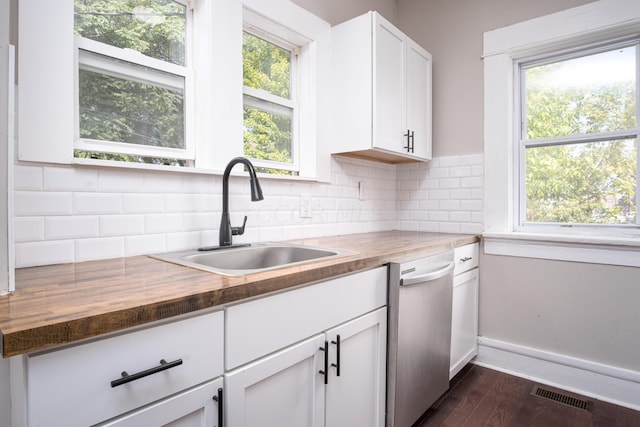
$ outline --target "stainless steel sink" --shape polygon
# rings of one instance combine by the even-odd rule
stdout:
[[[151,255],[154,258],[182,265],[231,276],[236,276],[254,273],[301,264],[318,260],[330,258],[348,254],[354,252],[280,243],[258,243],[240,247],[218,248],[209,251],[193,250]]]

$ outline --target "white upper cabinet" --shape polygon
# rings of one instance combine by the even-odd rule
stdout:
[[[376,12],[369,12],[337,26],[332,29],[332,78],[333,100],[332,134],[333,146],[332,152],[377,160],[390,163],[399,163],[430,160],[431,156],[431,76],[432,64],[431,55]]]

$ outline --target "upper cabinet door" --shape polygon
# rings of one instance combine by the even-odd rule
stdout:
[[[341,154],[389,163],[403,163],[429,160],[431,155],[431,55],[376,12],[369,12],[332,28],[332,153]]]
[[[403,120],[405,107],[404,98],[405,58],[405,49],[406,39],[404,35],[378,14],[374,14],[373,69],[374,92],[373,97],[373,137],[372,146],[396,152],[402,151]]]
[[[432,135],[432,57],[429,53],[416,43],[407,38],[406,51],[406,127],[411,133],[412,154],[423,159],[431,159]]]

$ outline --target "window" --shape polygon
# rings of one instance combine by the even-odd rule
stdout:
[[[519,156],[518,168],[519,184],[519,226],[556,224],[565,227],[579,227],[608,225],[619,227],[637,227],[640,223],[638,216],[638,139],[640,135],[638,99],[638,41],[607,44],[562,55],[549,56],[532,61],[519,61],[521,94]]]
[[[300,179],[329,180],[331,159],[328,144],[318,143],[329,138],[329,101],[330,25],[288,0],[231,0],[209,1],[177,0],[32,0],[20,5],[18,32],[18,143],[17,156],[20,161],[174,170],[163,165],[193,166],[200,173],[220,173],[231,158],[242,155],[251,156],[263,171],[296,176]],[[243,59],[241,47],[244,36],[264,52],[275,55],[271,69],[261,75],[258,84],[243,85]]]
[[[252,160],[257,168],[262,172],[288,175],[297,174],[299,170],[298,151],[299,135],[297,131],[298,116],[297,83],[298,57],[299,47],[246,23],[243,35],[243,154]]]
[[[594,2],[484,33],[484,138],[485,142],[484,213],[484,250],[485,254],[640,267],[640,225],[638,221],[638,98],[638,25],[640,21],[640,3],[624,0]],[[628,77],[619,77],[625,69]]]
[[[185,164],[185,160],[193,160],[193,149],[189,146],[185,127],[188,78],[186,47],[189,20],[186,5],[177,1],[166,0],[144,1],[118,1],[74,0],[74,28],[78,67],[77,90],[77,137],[74,156],[140,162]]]

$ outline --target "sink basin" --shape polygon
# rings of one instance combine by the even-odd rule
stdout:
[[[340,256],[351,252],[297,245],[276,243],[258,243],[245,246],[221,248],[209,251],[192,250],[153,255],[151,257],[162,260],[225,275],[236,276],[287,267],[317,260]]]

